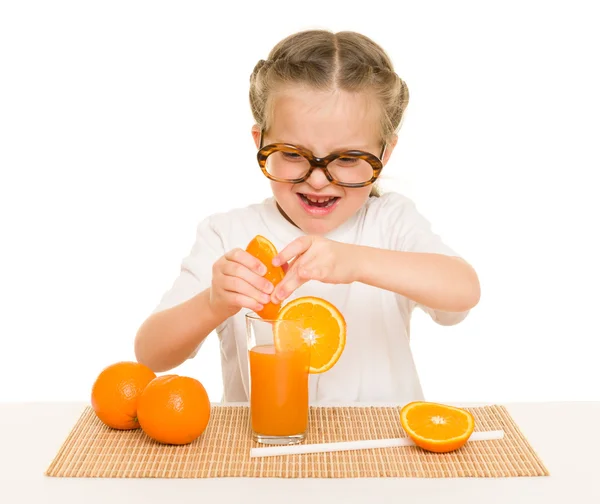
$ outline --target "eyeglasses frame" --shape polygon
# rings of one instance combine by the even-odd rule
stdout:
[[[383,168],[382,162],[388,143],[384,143],[380,156],[378,157],[368,152],[357,150],[336,151],[324,157],[317,157],[310,150],[290,144],[284,143],[274,143],[263,146],[263,132],[261,129],[259,149],[257,153],[257,157],[258,163],[264,175],[271,180],[275,181],[295,184],[303,182],[308,179],[316,168],[322,169],[326,177],[331,184],[337,185],[343,187],[355,188],[368,186],[374,183],[380,175]],[[311,167],[303,177],[291,180],[278,178],[268,173],[266,166],[267,159],[272,153],[279,151],[299,154],[309,161]],[[371,179],[365,182],[357,183],[346,183],[338,181],[332,176],[327,167],[331,162],[342,157],[351,157],[367,161],[373,167],[373,175]]]

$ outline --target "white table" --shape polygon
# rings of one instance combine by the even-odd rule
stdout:
[[[574,402],[570,403],[542,403],[506,404],[511,414],[551,473],[549,477],[482,479],[461,478],[457,479],[246,479],[240,478],[212,479],[91,479],[51,478],[43,474],[86,405],[81,403],[0,403],[0,429],[3,441],[0,451],[0,504],[27,503],[125,504],[244,503],[312,504],[322,502],[346,504],[371,501],[388,503],[501,503],[600,503],[600,402]]]

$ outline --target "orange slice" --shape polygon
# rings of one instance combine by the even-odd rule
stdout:
[[[246,251],[255,257],[267,267],[267,273],[263,276],[276,286],[282,280],[285,274],[281,267],[272,266],[272,260],[278,253],[276,247],[266,238],[260,235],[258,235],[251,240],[246,249]],[[281,306],[270,302],[265,304],[263,310],[256,313],[264,319],[275,320]]]
[[[466,410],[459,408],[431,402],[421,402],[417,401],[405,405],[400,412],[401,425],[416,445],[426,450],[440,453],[453,451],[463,446],[468,440],[474,429],[475,421],[473,416]]]
[[[332,368],[339,359],[345,346],[346,338],[346,322],[339,310],[329,302],[321,298],[310,296],[295,298],[282,306],[278,315],[278,320],[298,320],[298,330],[290,330],[290,326],[274,323],[274,343],[277,349],[282,351],[300,348],[305,346],[310,348],[310,362],[309,373],[314,374],[322,373]]]

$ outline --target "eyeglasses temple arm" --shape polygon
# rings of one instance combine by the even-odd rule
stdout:
[[[382,151],[379,157],[380,161],[382,161],[383,163],[385,153],[387,148],[387,141],[383,146]]]

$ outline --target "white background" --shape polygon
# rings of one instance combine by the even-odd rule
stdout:
[[[383,178],[383,190],[399,190],[412,197],[446,242],[476,266],[482,285],[482,300],[465,322],[453,328],[439,327],[419,312],[412,321],[413,347],[427,399],[445,401],[600,400],[598,222],[600,111],[598,63],[599,33],[591,2],[314,2],[208,2],[103,2],[1,2],[0,9],[0,211],[2,245],[0,249],[0,401],[88,400],[92,382],[103,367],[118,360],[134,359],[133,339],[139,326],[178,274],[180,261],[192,247],[197,221],[211,213],[257,201],[269,195],[269,186],[256,165],[248,100],[248,79],[256,62],[282,37],[302,29],[358,30],[385,47],[410,91],[410,102],[397,148]],[[222,398],[218,342],[212,334],[197,357],[174,371],[201,379],[213,401]]]

